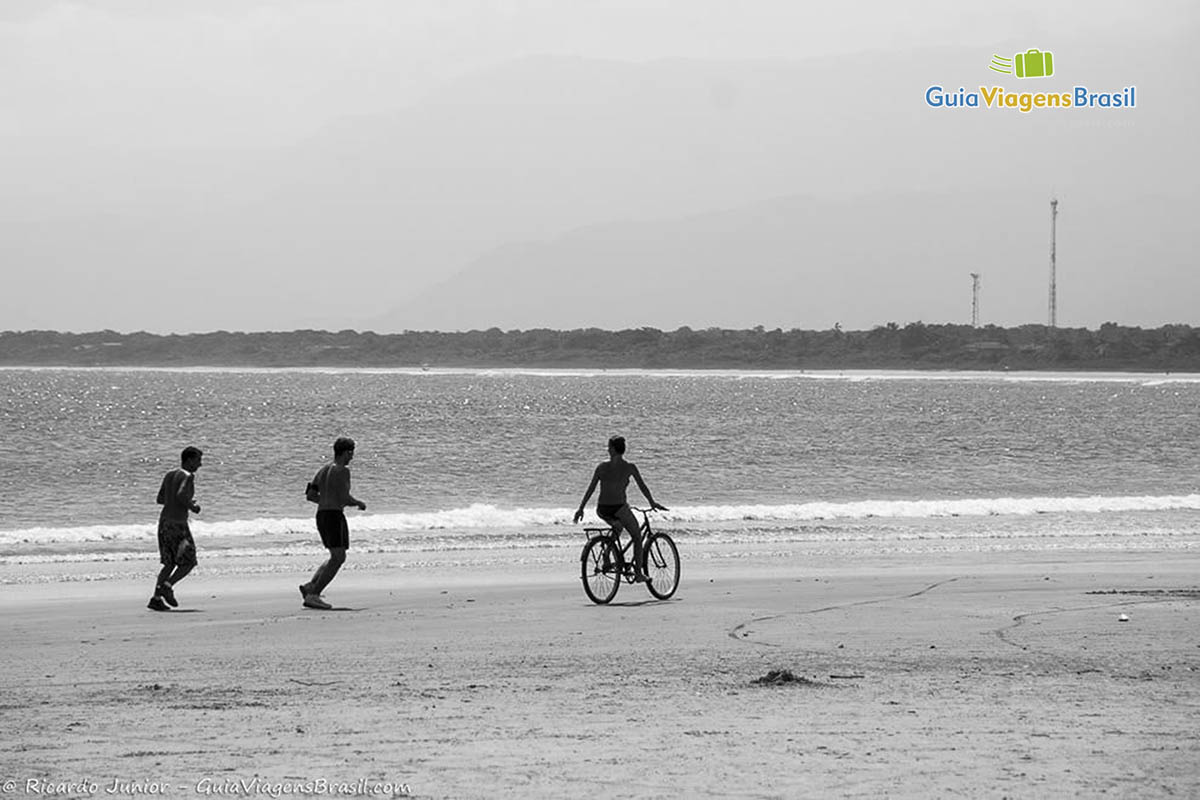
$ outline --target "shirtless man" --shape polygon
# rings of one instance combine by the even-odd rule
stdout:
[[[156,579],[155,591],[147,607],[156,611],[167,611],[178,604],[172,588],[196,566],[196,548],[188,523],[189,512],[200,513],[201,508],[194,500],[194,474],[202,466],[202,450],[189,445],[181,452],[181,467],[167,472],[162,481],[157,497],[157,503],[163,506],[159,519],[157,537],[162,568]]]
[[[316,523],[323,544],[329,551],[329,559],[316,569],[309,583],[298,586],[305,607],[317,609],[330,609],[331,605],[321,598],[322,592],[337,574],[345,560],[349,542],[349,532],[344,510],[345,506],[355,506],[361,510],[366,511],[366,504],[350,494],[351,480],[349,465],[354,456],[355,442],[347,437],[339,437],[334,444],[334,461],[320,469],[314,479],[319,491]]]
[[[574,516],[574,522],[578,523],[584,516],[584,508],[599,483],[600,491],[596,507],[597,516],[612,526],[615,532],[619,532],[622,527],[630,534],[634,550],[635,580],[642,582],[649,580],[644,571],[640,526],[626,500],[626,491],[630,477],[635,480],[639,489],[653,509],[664,510],[668,509],[654,501],[636,466],[624,460],[626,444],[623,436],[612,436],[608,442],[609,460],[598,465],[577,511]]]

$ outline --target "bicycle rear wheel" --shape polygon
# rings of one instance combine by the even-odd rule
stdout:
[[[611,601],[618,590],[621,578],[621,556],[609,538],[601,536],[589,540],[583,550],[581,557],[581,575],[585,593],[595,604],[605,604]]]
[[[677,548],[670,536],[660,533],[652,533],[643,546],[645,551],[646,571],[650,579],[646,586],[653,596],[662,600],[670,598],[675,592],[678,586],[681,570]]]

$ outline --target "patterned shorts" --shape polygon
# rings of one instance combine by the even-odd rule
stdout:
[[[160,520],[158,527],[158,541],[161,563],[166,566],[185,567],[193,567],[197,564],[195,544],[187,522],[183,521]]]

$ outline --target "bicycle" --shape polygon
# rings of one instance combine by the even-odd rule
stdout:
[[[585,593],[595,604],[607,604],[614,598],[622,581],[634,584],[636,575],[631,557],[626,557],[634,542],[631,537],[622,538],[623,528],[616,531],[611,527],[585,527],[583,531],[587,539],[581,554],[581,576]],[[652,531],[648,516],[651,509],[631,508],[642,514],[643,520],[640,529],[643,541],[644,571],[650,578],[645,585],[655,598],[665,600],[671,597],[678,587],[681,569],[677,548],[670,536]]]

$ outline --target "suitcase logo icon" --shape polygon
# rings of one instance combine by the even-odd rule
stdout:
[[[1026,78],[1049,77],[1054,74],[1053,56],[1051,52],[1034,49],[1030,49],[1023,53],[1019,53],[1011,58],[993,55],[988,69],[1005,74],[1013,74],[1018,78]]]

